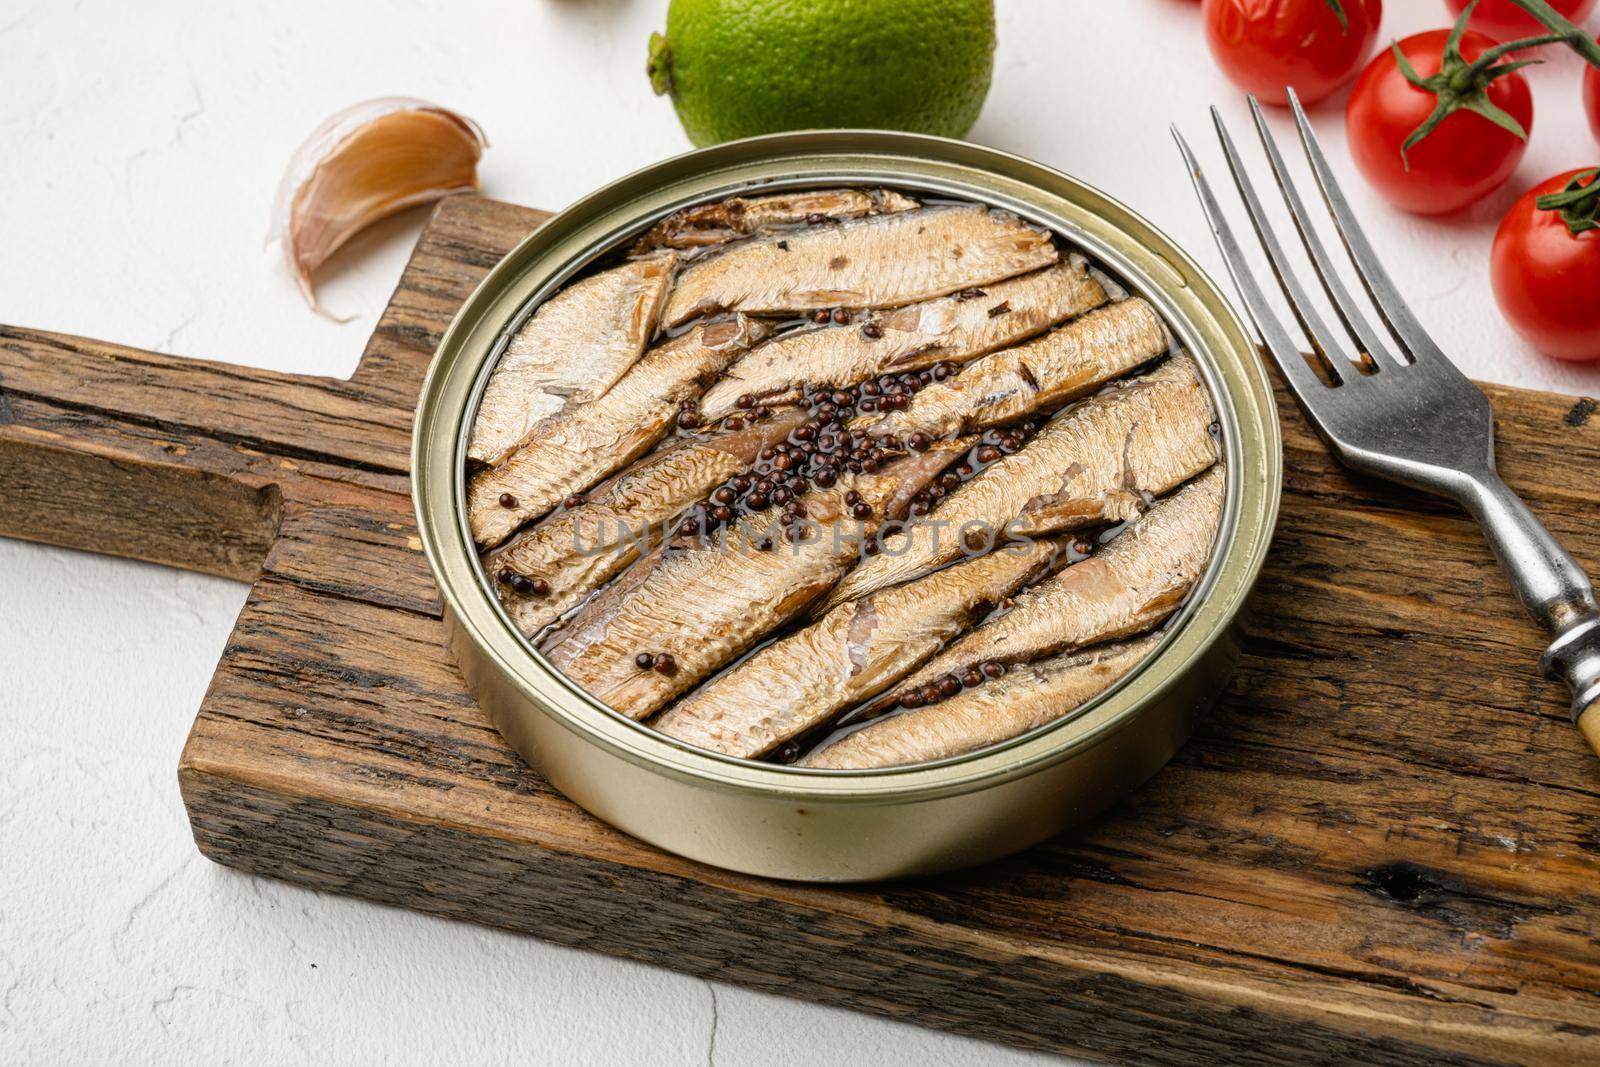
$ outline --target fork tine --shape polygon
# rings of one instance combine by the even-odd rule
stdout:
[[[1370,297],[1389,329],[1414,360],[1427,356],[1443,362],[1448,362],[1416,319],[1387,272],[1383,267],[1349,205],[1318,142],[1295,92],[1291,87],[1288,97],[1301,141],[1326,204],[1335,221],[1336,227]]]
[[[1371,326],[1342,280],[1314,225],[1280,152],[1257,99],[1252,93],[1248,99],[1254,123],[1280,190],[1289,209],[1297,230],[1327,294],[1343,324],[1360,342],[1364,351],[1375,359],[1382,357],[1391,361],[1391,365],[1404,364],[1404,360],[1394,355],[1387,344]]]
[[[1334,334],[1313,305],[1267,216],[1219,110],[1214,106],[1210,112],[1231,173],[1256,233],[1293,313],[1323,362],[1324,369],[1341,382],[1355,376],[1348,360],[1342,358],[1348,346],[1346,342]],[[1336,357],[1341,357],[1338,364],[1333,363]]]
[[[1317,376],[1301,354],[1299,343],[1291,337],[1261,289],[1211,188],[1189,146],[1177,127],[1173,124],[1171,132],[1186,163],[1198,197],[1230,275],[1241,295],[1248,314],[1262,337],[1269,354],[1294,392],[1303,397],[1314,395],[1318,390],[1332,393]]]

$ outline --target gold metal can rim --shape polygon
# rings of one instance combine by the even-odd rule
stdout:
[[[941,138],[870,130],[827,130],[764,136],[694,151],[645,167],[586,196],[543,224],[493,267],[459,310],[439,344],[419,397],[413,436],[413,492],[423,550],[438,583],[444,607],[477,650],[524,698],[591,744],[664,775],[801,803],[900,803],[976,791],[1056,764],[1128,727],[1142,706],[1160,700],[1234,623],[1261,568],[1276,523],[1281,485],[1282,449],[1274,395],[1250,335],[1214,282],[1166,236],[1122,203],[1063,173],[998,150]],[[1154,304],[1179,340],[1195,355],[1218,409],[1229,479],[1225,510],[1212,560],[1200,585],[1159,646],[1132,674],[1070,715],[998,745],[942,761],[878,770],[826,770],[765,764],[716,754],[666,737],[608,708],[548,664],[516,630],[489,590],[465,523],[464,441],[490,368],[522,317],[600,255],[684,206],[730,196],[829,185],[884,185],[991,204],[1048,227]]]

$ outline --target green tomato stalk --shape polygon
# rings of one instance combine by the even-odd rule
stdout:
[[[1437,102],[1430,116],[1408,136],[1400,150],[1409,171],[1408,152],[1454,112],[1468,110],[1478,114],[1526,142],[1528,133],[1515,118],[1494,104],[1487,93],[1493,81],[1523,68],[1543,61],[1534,59],[1499,61],[1513,52],[1553,43],[1564,43],[1600,69],[1600,45],[1543,0],[1511,0],[1515,5],[1547,27],[1551,33],[1509,42],[1490,49],[1468,64],[1459,48],[1478,0],[1473,0],[1455,22],[1443,53],[1440,73],[1422,79],[1396,42],[1392,46],[1399,70],[1411,85],[1434,94]]]
[[[1583,30],[1564,17],[1545,0],[1510,0],[1514,4],[1551,31],[1558,39],[1580,55],[1593,66],[1600,69],[1600,45]]]
[[[1462,13],[1453,27],[1442,54],[1440,72],[1428,78],[1421,77],[1397,43],[1392,46],[1397,65],[1409,84],[1436,95],[1436,105],[1430,116],[1408,136],[1400,150],[1409,171],[1408,151],[1424,139],[1448,117],[1460,110],[1468,110],[1480,115],[1526,142],[1529,135],[1516,118],[1494,104],[1487,93],[1494,80],[1541,61],[1534,59],[1499,61],[1514,51],[1562,40],[1562,35],[1551,34],[1514,41],[1487,50],[1470,63],[1463,57],[1460,45],[1477,4],[1475,0]]]
[[[1574,237],[1589,231],[1600,231],[1600,167],[1573,176],[1563,191],[1542,196],[1535,201],[1538,210],[1555,211]]]

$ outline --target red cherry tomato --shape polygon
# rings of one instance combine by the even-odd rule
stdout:
[[[1328,96],[1352,78],[1370,52],[1382,17],[1382,0],[1339,0],[1348,21],[1348,28],[1342,26],[1330,0],[1202,0],[1207,43],[1218,66],[1230,80],[1265,103],[1286,104],[1285,86],[1292,86],[1307,106]]]
[[[1511,176],[1525,151],[1527,143],[1478,114],[1461,109],[1448,117],[1402,157],[1402,144],[1431,115],[1437,101],[1433,93],[1412,86],[1400,71],[1391,50],[1384,50],[1371,62],[1355,86],[1347,108],[1347,130],[1352,157],[1369,183],[1396,206],[1421,215],[1447,214],[1474,203],[1504,183]],[[1495,80],[1488,90],[1490,101],[1518,120],[1531,136],[1533,125],[1532,96],[1525,78],[1515,72]],[[1406,38],[1398,44],[1422,78],[1439,73],[1448,31],[1438,29]],[[1469,62],[1497,43],[1484,35],[1468,30],[1461,43],[1462,55]]]
[[[1491,280],[1498,304],[1513,329],[1533,346],[1555,358],[1572,361],[1600,360],[1600,229],[1574,235],[1556,211],[1537,209],[1536,200],[1542,195],[1563,191],[1574,176],[1585,172],[1578,170],[1554,177],[1531,190],[1514,204],[1499,227],[1491,253]]]
[[[1583,88],[1583,96],[1591,127],[1597,140],[1600,141],[1600,69],[1588,64],[1585,68]]]
[[[1548,33],[1546,28],[1509,0],[1480,0],[1469,23],[1470,28],[1485,33],[1501,42]],[[1548,0],[1551,6],[1570,21],[1580,23],[1594,10],[1597,0]],[[1447,0],[1449,7],[1457,16],[1465,10],[1470,0]]]

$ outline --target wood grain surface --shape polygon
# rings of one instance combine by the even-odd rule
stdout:
[[[855,889],[810,888],[735,876],[659,853],[601,825],[555,794],[510,751],[469,698],[444,649],[435,590],[419,550],[406,482],[412,400],[447,320],[485,271],[544,216],[466,196],[444,201],[428,226],[353,380],[307,379],[0,326],[0,533],[254,581],[183,753],[178,778],[199,848],[217,862],[300,884],[502,927],[703,976],[1029,1047],[1143,1064],[1600,1062],[1600,767],[1566,719],[1565,692],[1535,673],[1543,638],[1522,613],[1472,525],[1448,506],[1342,473],[1284,404],[1288,475],[1281,528],[1254,604],[1243,666],[1227,697],[1168,768],[1097,823],[999,865],[928,881]],[[1487,386],[1499,416],[1501,470],[1593,575],[1600,570],[1600,414],[1580,399]]]

